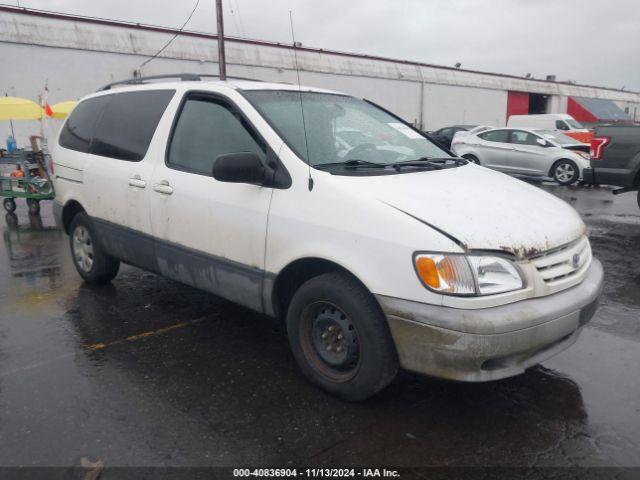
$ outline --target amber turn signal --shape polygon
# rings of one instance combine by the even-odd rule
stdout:
[[[423,256],[416,259],[416,269],[419,276],[422,281],[427,285],[435,289],[440,289],[440,283],[438,271],[435,261],[429,257]]]

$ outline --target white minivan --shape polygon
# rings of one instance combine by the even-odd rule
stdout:
[[[320,89],[247,81],[167,81],[109,87],[80,101],[64,124],[52,152],[56,194],[54,214],[68,235],[75,268],[87,283],[102,284],[115,278],[121,261],[219,295],[258,312],[285,319],[292,352],[304,375],[325,390],[349,401],[366,399],[391,382],[399,367],[439,377],[465,381],[488,381],[515,375],[572,345],[595,311],[603,280],[602,265],[593,257],[581,217],[565,202],[526,183],[450,155],[405,121],[364,99]]]

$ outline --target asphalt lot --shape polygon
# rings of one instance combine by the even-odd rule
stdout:
[[[22,203],[16,216],[1,220],[3,241],[0,247],[0,466],[70,466],[97,460],[108,466],[334,466],[338,465],[433,466],[640,466],[640,213],[633,193],[615,197],[606,189],[566,188],[545,184],[541,187],[563,198],[579,210],[588,225],[594,252],[605,265],[606,283],[601,307],[575,346],[519,377],[487,384],[462,384],[402,373],[390,387],[366,403],[348,404],[330,397],[306,383],[296,369],[281,324],[220,299],[131,267],[124,267],[112,286],[93,288],[83,285],[71,262],[66,236],[54,229],[49,205],[40,218],[29,217]]]

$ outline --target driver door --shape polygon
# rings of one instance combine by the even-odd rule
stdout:
[[[540,137],[530,132],[519,130],[512,130],[510,133],[510,143],[512,147],[510,158],[513,168],[520,173],[532,175],[545,175],[549,168],[549,152],[547,148],[539,144],[537,140],[545,140]]]
[[[262,311],[262,287],[264,271],[265,245],[268,212],[272,189],[256,185],[220,182],[212,177],[213,163],[219,155],[228,153],[253,152],[264,160],[268,146],[232,102],[214,94],[194,92],[187,93],[178,112],[167,149],[165,162],[158,162],[151,181],[151,217],[160,272],[166,276],[208,291],[258,311]]]

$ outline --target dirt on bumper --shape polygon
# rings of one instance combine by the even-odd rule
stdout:
[[[429,318],[448,317],[450,322],[456,315],[456,309],[423,304],[377,296],[387,316],[392,336],[396,345],[401,366],[405,369],[438,377],[471,382],[495,380],[521,374],[526,369],[551,357],[573,344],[577,339],[582,328],[594,315],[602,288],[603,272],[600,262],[594,259],[587,277],[581,284],[553,295],[475,311],[469,310],[464,311],[464,317],[477,315],[481,318],[490,318],[494,325],[502,325],[502,333],[477,333],[439,326],[429,322]],[[528,315],[538,315],[546,321],[528,327],[506,332],[504,325],[521,312]]]

